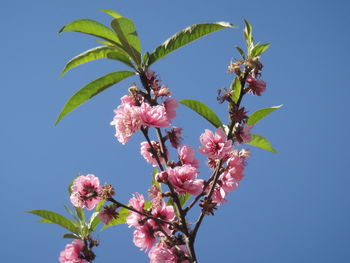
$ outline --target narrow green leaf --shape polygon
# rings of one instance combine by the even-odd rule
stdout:
[[[129,210],[125,208],[123,208],[118,211],[119,215],[120,216],[116,219],[111,220],[111,221],[108,225],[104,225],[101,230],[103,230],[108,227],[117,225],[126,223],[126,218],[129,214]]]
[[[128,77],[135,75],[135,72],[129,71],[120,71],[118,72],[114,72],[110,73],[91,82],[85,86],[73,95],[67,102],[61,111],[56,121],[55,125],[65,116],[80,105],[106,89]]]
[[[273,153],[277,153],[275,149],[272,146],[268,140],[264,137],[260,135],[256,134],[250,134],[251,136],[251,141],[249,143],[245,143],[262,149],[269,151]]]
[[[52,223],[56,224],[76,234],[78,234],[78,226],[72,221],[57,213],[51,211],[45,210],[31,210],[33,211],[28,211],[26,212],[31,213],[41,217],[51,222]]]
[[[271,43],[264,43],[266,44],[256,45],[255,46],[251,52],[251,57],[261,56],[260,55],[262,54],[269,48],[270,44]]]
[[[99,212],[103,206],[105,202],[105,200],[101,200],[96,206],[94,210],[94,211]]]
[[[235,47],[240,54],[242,59],[244,60],[245,59],[245,55],[243,50],[238,46],[235,46]]]
[[[111,29],[100,23],[96,21],[88,19],[79,19],[67,24],[67,25],[63,26],[59,31],[59,33],[66,31],[71,31],[83,33],[95,36],[101,38],[110,42],[118,46],[122,45],[121,44],[120,40],[118,38],[115,33]]]
[[[234,102],[237,103],[240,97],[241,93],[241,83],[238,77],[236,77],[232,82],[230,88],[233,92],[231,97]]]
[[[94,212],[91,217],[89,221],[88,226],[90,232],[94,232],[99,223],[101,222],[99,217],[98,216],[99,212]]]
[[[147,68],[148,63],[149,65],[149,56],[150,56],[149,52],[145,52],[145,53],[142,60],[142,65],[146,70]]]
[[[188,107],[199,114],[217,128],[223,125],[219,118],[214,112],[213,110],[203,103],[195,100],[187,99],[183,99],[185,100],[178,101],[182,104]]]
[[[118,13],[112,10],[101,10],[101,12],[103,12],[113,17],[114,18],[120,18],[123,16]]]
[[[101,46],[86,51],[76,56],[69,61],[65,66],[61,74],[61,76],[62,76],[71,69],[84,63],[98,59],[104,58],[113,59],[121,62],[132,68],[134,68],[132,63],[127,55],[125,55],[125,52],[120,50],[113,46]]]
[[[39,220],[38,221],[38,222],[43,223],[54,223],[49,220],[44,218],[43,218]]]
[[[85,222],[85,214],[83,209],[79,207],[74,207],[77,215],[81,222]]]
[[[147,66],[149,66],[159,59],[164,57],[175,50],[184,46],[195,40],[196,40],[206,35],[217,31],[226,28],[234,28],[237,27],[227,22],[218,22],[216,23],[208,23],[196,24],[186,28],[180,31],[172,36],[163,43],[156,48],[151,54],[149,58],[149,62]]]
[[[179,195],[179,198],[181,206],[183,207],[187,201],[191,196],[192,195],[188,193],[184,193],[186,194]]]
[[[248,125],[252,125],[255,124],[268,115],[274,111],[282,107],[284,105],[278,105],[280,106],[275,106],[268,108],[264,108],[259,110],[255,112],[248,118],[247,123]]]
[[[82,239],[77,235],[69,233],[66,234],[64,234],[63,237],[64,238],[78,239]]]
[[[130,56],[135,62],[138,65],[142,64],[141,63],[141,47],[139,39],[133,21],[128,18],[124,17],[120,17],[122,18],[117,18],[112,20],[111,25],[112,28],[116,33],[121,42],[124,49]]]
[[[251,52],[254,47],[254,43],[252,35],[252,27],[248,21],[244,19],[245,25],[246,25],[244,31],[244,37],[246,40],[247,49],[247,53],[248,57],[251,57]]]

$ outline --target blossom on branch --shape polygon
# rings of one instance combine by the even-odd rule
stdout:
[[[164,161],[162,157],[160,157],[161,155],[160,146],[158,142],[152,141],[151,141],[153,149],[155,150],[155,153],[152,153],[152,150],[148,142],[146,141],[145,141],[141,143],[141,151],[140,149],[141,154],[147,162],[153,165],[153,167],[157,167],[158,165],[158,163],[155,157],[154,158],[154,154],[157,155],[160,162],[161,163],[165,162]],[[167,156],[169,159],[169,154],[167,151]]]
[[[64,252],[63,250],[60,254],[59,261],[61,263],[89,263],[85,258],[84,260],[81,256],[81,253],[84,247],[84,241],[77,239],[75,239],[71,244],[67,244],[65,247]]]
[[[164,128],[169,127],[171,123],[167,115],[165,107],[163,105],[151,106],[147,103],[145,103],[145,102],[141,104],[140,109],[140,114],[143,124],[148,126],[152,126],[158,128]]]
[[[218,127],[215,133],[215,134],[211,131],[207,129],[205,131],[200,137],[200,141],[202,145],[202,146],[199,147],[199,152],[203,154],[208,156],[208,158],[213,159],[219,159],[223,158],[233,151],[232,142],[231,140],[227,140],[227,137],[222,127]]]
[[[196,168],[199,168],[199,162],[196,158],[195,160],[194,150],[192,147],[185,145],[182,146],[178,148],[178,152],[179,158],[182,164],[188,164]]]
[[[101,199],[99,196],[99,193],[101,189],[100,184],[98,177],[97,177],[92,174],[89,174],[85,176],[80,176],[75,179],[71,188],[72,192],[70,196],[71,201],[74,206],[84,208],[91,210],[98,204]]]

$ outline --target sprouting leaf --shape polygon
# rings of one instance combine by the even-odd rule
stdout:
[[[185,99],[178,102],[188,107],[199,114],[217,128],[223,125],[219,118],[214,112],[213,110],[203,103],[195,100],[189,99]]]
[[[115,84],[130,76],[135,75],[135,72],[129,71],[119,71],[110,73],[91,82],[85,86],[73,95],[67,102],[61,111],[56,121],[55,125],[64,117],[69,113],[80,105],[93,97],[98,94]]]
[[[272,146],[268,140],[264,137],[260,135],[256,134],[250,134],[251,138],[251,140],[249,143],[245,143],[262,149],[269,151],[273,153],[277,153],[275,149]]]
[[[245,55],[244,52],[241,47],[237,46],[235,46],[235,47],[240,54],[242,59],[244,60],[245,59]]]
[[[91,232],[95,231],[96,228],[100,222],[101,222],[99,217],[98,216],[99,212],[94,212],[91,216],[91,217],[88,224],[89,231]]]
[[[275,106],[268,108],[264,108],[259,110],[255,112],[248,118],[247,123],[248,125],[252,125],[255,124],[268,115],[277,109],[281,108],[284,105],[278,105],[280,106]]]
[[[113,46],[101,46],[86,51],[78,55],[70,60],[65,66],[61,74],[61,76],[62,76],[71,69],[75,67],[90,61],[98,59],[105,58],[116,60],[121,62],[132,68],[134,68],[134,67],[128,56],[126,55],[124,51]]]
[[[80,233],[79,232],[79,229],[77,225],[72,221],[57,213],[51,211],[45,210],[31,210],[33,211],[28,211],[26,212],[31,213],[41,217],[49,221],[47,223],[52,222],[50,223],[56,224],[76,234]]]
[[[179,198],[181,206],[183,207],[187,201],[191,196],[192,195],[188,193],[184,193],[186,194],[179,195]]]
[[[257,45],[252,49],[251,53],[251,57],[261,56],[260,55],[262,54],[269,48],[270,44],[271,43],[264,43],[266,44]]]
[[[175,50],[184,46],[195,40],[196,40],[206,35],[217,31],[226,28],[233,28],[237,27],[227,22],[218,22],[216,23],[208,23],[196,24],[186,28],[178,32],[172,36],[159,46],[150,54],[148,66],[149,66],[159,59],[164,57]]]
[[[244,30],[243,33],[244,37],[246,40],[247,49],[247,53],[248,57],[251,57],[251,53],[253,48],[254,48],[254,41],[252,35],[252,27],[248,21],[244,19],[245,25],[246,25]]]
[[[85,222],[85,215],[84,210],[80,207],[74,207],[77,215],[81,222]]]
[[[141,47],[137,32],[134,24],[133,21],[128,18],[124,17],[120,17],[112,20],[111,25],[112,28],[116,33],[122,44],[123,49],[124,49],[135,62],[138,65],[142,64],[141,63]]]
[[[230,88],[233,92],[232,96],[231,97],[234,102],[237,103],[240,97],[241,93],[241,83],[238,77],[236,77],[232,82]]]
[[[81,239],[81,237],[77,235],[69,233],[65,234],[64,233],[63,238],[80,239]]]
[[[110,223],[108,225],[104,225],[101,230],[103,230],[108,227],[117,225],[126,223],[126,218],[129,214],[129,210],[125,208],[123,208],[118,211],[118,213],[119,215],[117,219],[112,219]]]
[[[97,37],[101,38],[116,45],[120,47],[121,43],[116,34],[111,29],[100,23],[96,21],[88,19],[79,19],[67,24],[60,29],[59,33],[66,31],[71,31],[83,33],[91,35]]]

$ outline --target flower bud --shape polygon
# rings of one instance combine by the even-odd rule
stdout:
[[[168,180],[168,173],[166,171],[162,171],[162,172],[156,174],[155,177],[156,181],[160,183],[166,183]]]

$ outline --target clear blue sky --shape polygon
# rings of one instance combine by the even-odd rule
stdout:
[[[70,203],[66,193],[67,185],[77,173],[92,173],[115,186],[120,200],[126,202],[135,190],[144,193],[149,182],[151,169],[138,153],[141,136],[136,135],[125,147],[115,141],[113,128],[109,124],[113,117],[113,110],[119,103],[119,99],[135,79],[129,79],[98,96],[71,114],[54,128],[54,120],[68,97],[85,84],[103,74],[122,69],[122,65],[102,60],[81,66],[59,79],[59,73],[67,60],[79,53],[98,44],[90,37],[74,33],[56,34],[60,27],[76,18],[90,18],[108,24],[110,18],[98,10],[112,9],[135,20],[144,51],[150,51],[172,34],[191,24],[203,22],[229,21],[242,27],[244,17],[252,23],[256,40],[273,43],[270,49],[263,57],[264,69],[263,78],[269,86],[262,98],[252,97],[243,102],[251,112],[261,107],[284,104],[284,108],[275,112],[255,127],[255,131],[267,137],[278,151],[277,155],[253,148],[246,176],[239,189],[230,195],[228,204],[221,207],[215,217],[206,218],[196,245],[200,262],[279,263],[309,263],[350,262],[349,245],[350,240],[349,155],[348,124],[349,74],[349,48],[350,5],[348,1],[260,1],[116,1],[98,0],[22,1],[2,0],[0,13],[1,45],[1,143],[0,162],[1,184],[0,197],[2,201],[0,250],[2,262],[34,262],[38,263],[57,262],[58,255],[68,241],[61,238],[64,231],[57,226],[35,223],[38,218],[23,211],[34,209],[49,209],[64,213],[63,205]],[[240,29],[218,32],[175,52],[159,62],[154,68],[178,99],[189,98],[200,100],[215,108],[222,117],[225,109],[216,103],[216,90],[229,84],[230,78],[225,71],[230,58],[239,57],[232,46],[243,43]],[[96,263],[113,262],[147,262],[149,258],[132,244],[132,230],[123,225],[96,234],[101,245],[97,250]],[[176,124],[183,126],[186,142],[198,147],[198,136],[209,125],[181,106]],[[202,177],[206,176],[206,169],[202,169]]]

